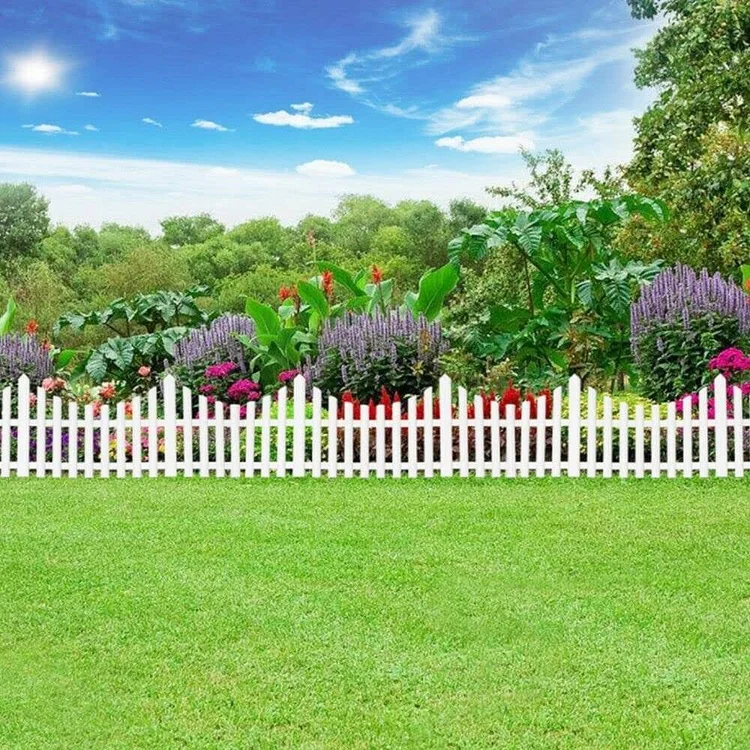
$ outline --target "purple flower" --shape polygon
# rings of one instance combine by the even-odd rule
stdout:
[[[244,335],[251,339],[255,337],[255,324],[248,316],[233,314],[226,314],[217,318],[209,325],[193,330],[175,345],[175,363],[178,368],[193,368],[197,365],[205,366],[210,363],[229,361],[234,362],[242,372],[246,371],[243,346],[238,339],[238,335]]]
[[[49,350],[34,338],[13,334],[0,336],[0,384],[5,385],[16,382],[24,373],[29,377],[32,387],[39,387],[44,379],[51,377],[54,373],[54,366]]]

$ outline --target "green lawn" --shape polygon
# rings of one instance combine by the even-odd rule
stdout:
[[[0,748],[195,747],[737,748],[750,746],[750,565],[750,483],[733,481],[441,480],[151,480],[99,481],[4,480],[0,485]]]

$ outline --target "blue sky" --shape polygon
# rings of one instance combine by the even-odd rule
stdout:
[[[50,198],[53,218],[66,223],[116,221],[143,224],[153,230],[164,215],[207,210],[231,225],[252,216],[273,214],[292,222],[308,212],[328,213],[343,192],[369,192],[389,200],[424,197],[442,204],[462,195],[483,199],[482,187],[524,178],[518,148],[562,147],[578,167],[599,167],[629,158],[633,116],[645,108],[651,96],[632,85],[633,47],[642,46],[655,31],[655,24],[631,20],[625,0],[572,3],[567,0],[447,0],[431,3],[324,0],[212,0],[3,0],[0,16],[0,180],[26,180],[38,184]]]

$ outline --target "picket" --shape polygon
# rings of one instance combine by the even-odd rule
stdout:
[[[29,473],[30,423],[30,383],[27,375],[22,375],[18,383],[17,417],[18,415],[16,461],[17,465],[16,472],[18,477],[28,477]]]
[[[78,474],[78,437],[79,433],[78,420],[78,405],[75,401],[71,401],[68,405],[68,476],[71,478],[77,478]]]
[[[0,477],[9,477],[11,473],[11,417],[12,395],[11,387],[9,386],[3,390],[2,397],[2,425],[0,431]]]
[[[744,440],[743,417],[744,417],[742,392],[739,387],[733,386],[733,431],[734,453],[734,476],[740,478],[744,475]]]
[[[618,474],[620,478],[625,478],[628,476],[629,440],[629,412],[627,403],[621,401],[619,407],[618,433],[619,449]]]
[[[487,401],[442,377],[436,397],[430,389],[405,401],[373,407],[344,402],[341,416],[337,398],[327,397],[327,413],[323,409],[323,394],[315,387],[308,405],[306,381],[300,375],[293,384],[291,411],[287,412],[287,389],[263,397],[260,403],[224,405],[181,387],[179,402],[175,380],[169,375],[159,387],[150,390],[145,400],[137,395],[128,403],[77,406],[39,388],[33,393],[27,377],[3,388],[0,406],[0,476],[94,477],[161,476],[277,476],[350,477],[485,476],[502,477],[555,476],[654,477],[701,476],[745,476],[747,405],[739,387],[728,389],[723,375],[698,393],[696,419],[692,399],[651,406],[648,414],[640,403],[631,414],[626,402],[619,403],[615,414],[612,396],[604,394],[598,415],[599,395],[588,387],[584,416],[580,380],[574,376],[568,383],[566,400],[561,386],[553,391],[550,414],[546,396],[540,394],[535,407],[528,401],[501,406],[498,399]]]

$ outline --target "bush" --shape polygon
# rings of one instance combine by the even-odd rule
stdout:
[[[643,292],[631,309],[631,344],[640,379],[640,388],[645,395],[655,401],[667,401],[697,390],[710,381],[709,361],[723,349],[743,344],[750,331],[750,306],[746,297],[738,286],[725,280],[718,274],[712,276],[704,269],[699,275],[689,267],[679,266],[661,272]]]
[[[203,326],[192,331],[176,344],[174,352],[174,367],[175,375],[182,384],[194,389],[203,384],[206,368],[212,364],[233,362],[240,373],[247,373],[247,367],[243,346],[237,338],[238,335],[255,336],[255,324],[248,316],[234,314],[226,314],[217,318],[207,326]]]
[[[29,377],[32,389],[41,386],[43,381],[54,374],[54,365],[49,349],[33,337],[16,334],[0,335],[0,387],[4,387],[10,384],[15,384],[21,375],[25,374]]]
[[[405,396],[419,394],[426,388],[436,385],[440,375],[439,357],[446,347],[439,322],[428,323],[424,318],[394,311],[388,314],[358,315],[349,313],[333,322],[327,322],[319,338],[317,359],[308,369],[308,378],[326,394],[338,396],[347,391],[361,401],[378,398],[382,389]]]

